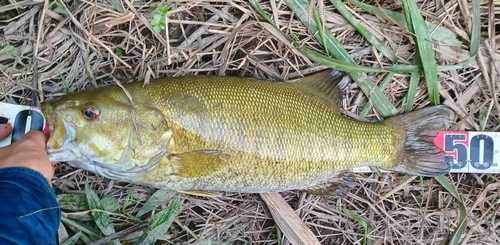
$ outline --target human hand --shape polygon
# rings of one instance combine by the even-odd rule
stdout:
[[[45,177],[51,186],[51,180],[54,174],[54,170],[53,165],[50,161],[45,151],[47,138],[41,131],[30,131],[19,140],[5,147],[0,148],[0,168],[15,167],[25,167],[37,171]],[[12,127],[7,124],[0,124],[0,140],[4,139],[12,133]]]

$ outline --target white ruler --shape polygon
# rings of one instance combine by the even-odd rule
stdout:
[[[20,139],[25,133],[31,130],[38,130],[48,134],[46,123],[45,119],[39,108],[35,107],[19,105],[12,104],[0,102],[0,117],[6,118],[8,123],[13,127],[13,133],[9,137],[5,139],[0,141],[0,147],[8,145],[15,141]]]

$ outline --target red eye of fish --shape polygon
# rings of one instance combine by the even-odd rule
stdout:
[[[99,109],[89,106],[87,106],[82,108],[82,113],[85,118],[89,120],[92,120],[98,118],[100,113]]]

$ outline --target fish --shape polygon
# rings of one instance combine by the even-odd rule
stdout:
[[[433,144],[432,139],[446,127],[455,112],[445,105],[429,106],[419,110],[399,115],[374,123],[350,119],[342,114],[341,103],[350,80],[347,74],[333,70],[325,70],[301,78],[280,82],[238,77],[200,75],[153,79],[148,84],[138,81],[69,93],[55,100],[42,102],[41,108],[50,129],[50,136],[47,143],[47,152],[51,161],[64,162],[111,179],[196,195],[219,192],[259,193],[301,190],[323,195],[334,194],[336,190],[349,185],[349,173],[354,167],[370,166],[410,175],[436,176],[448,173],[451,167],[445,160],[444,152]]]

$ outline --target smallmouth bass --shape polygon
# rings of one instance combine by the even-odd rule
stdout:
[[[221,191],[251,193],[278,192],[288,190],[304,190],[320,194],[328,194],[343,184],[344,180],[338,178],[354,167],[373,166],[413,175],[434,176],[448,173],[451,166],[444,161],[444,153],[433,144],[432,140],[454,114],[447,106],[434,106],[390,118],[378,123],[367,123],[349,119],[340,114],[341,91],[348,81],[340,72],[324,71],[294,81],[276,82],[235,77],[195,76],[156,79],[145,85],[141,82],[123,83],[123,88],[113,85],[88,91],[70,93],[56,100],[42,103],[42,110],[48,122],[51,133],[47,146],[50,160],[66,162],[75,167],[82,168],[112,179],[182,192]]]

